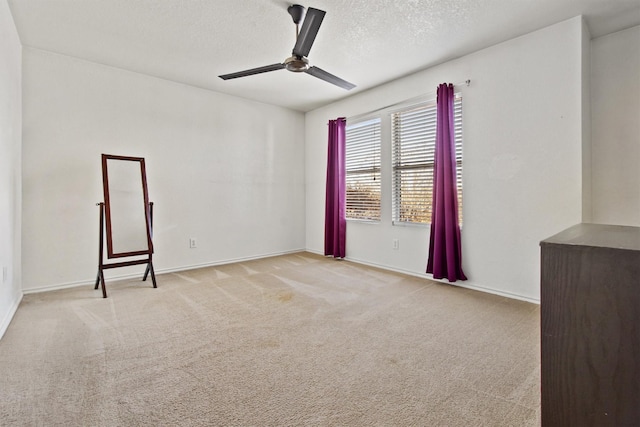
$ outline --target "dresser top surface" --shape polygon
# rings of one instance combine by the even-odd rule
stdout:
[[[540,245],[549,244],[557,244],[581,246],[611,248],[627,250],[640,251],[640,227],[582,223],[571,227],[549,238],[542,241]]]

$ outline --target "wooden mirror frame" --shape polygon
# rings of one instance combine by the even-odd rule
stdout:
[[[151,223],[146,175],[145,162],[144,158],[102,154],[102,171],[106,224],[107,258],[115,258],[128,257],[140,255],[148,255],[153,253],[153,249]],[[124,251],[116,251],[117,247],[114,247],[113,230],[114,211],[112,205],[112,201],[113,197],[110,192],[109,175],[109,165],[110,161],[117,161],[134,162],[139,164],[140,172],[140,182],[143,200],[140,201],[140,209],[144,217],[146,233],[146,247],[136,247],[128,249]],[[137,184],[133,183],[131,188],[135,188]]]
[[[153,202],[149,202],[144,158],[102,154],[102,171],[104,198],[104,202],[97,203],[100,209],[99,219],[100,223],[99,234],[99,250],[98,271],[94,289],[98,289],[98,285],[102,285],[103,298],[107,298],[104,270],[115,268],[146,264],[147,266],[142,280],[145,281],[150,273],[153,284],[153,288],[157,288],[153,264],[153,246],[152,242],[153,230]],[[114,251],[112,204],[113,198],[110,189],[108,164],[110,160],[116,161],[135,162],[139,164],[141,189],[143,206],[141,208],[144,219],[144,223],[136,227],[140,228],[144,227],[146,231],[146,240],[145,248],[139,248],[118,252]],[[138,192],[136,188],[137,174],[134,170],[115,178],[112,182],[119,192],[129,196]],[[108,263],[104,263],[104,237],[106,233],[107,240],[108,258],[137,257],[137,259]],[[123,198],[124,204],[138,198],[140,194],[136,194],[134,198],[130,197]],[[126,212],[123,219],[118,221],[119,224],[127,224],[129,218]],[[139,206],[139,201],[135,200],[129,207],[136,205]],[[134,181],[133,186],[129,185],[127,180]],[[141,234],[138,230],[135,234]],[[126,228],[124,232],[126,238]]]

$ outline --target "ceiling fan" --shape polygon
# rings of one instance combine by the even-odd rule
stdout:
[[[291,16],[296,26],[296,42],[292,51],[292,55],[283,62],[218,76],[224,80],[228,80],[282,69],[286,69],[293,72],[304,72],[325,81],[350,91],[355,85],[340,78],[315,66],[310,66],[307,57],[313,44],[321,24],[326,12],[315,8],[308,8],[305,16],[305,7],[295,4],[288,7],[288,12]],[[304,15],[304,21],[299,32],[298,27]]]

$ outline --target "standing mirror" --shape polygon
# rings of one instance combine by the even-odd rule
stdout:
[[[154,289],[156,285],[152,262],[153,247],[152,238],[152,213],[153,203],[149,202],[144,158],[102,154],[102,173],[104,197],[104,202],[97,204],[101,207],[100,216],[100,250],[99,269],[95,287],[102,283],[103,297],[107,298],[103,273],[104,269],[143,264],[148,264],[143,280],[151,273]],[[108,263],[104,263],[104,243],[103,238],[106,234],[107,258],[138,257],[136,260]],[[146,256],[142,260],[138,256]]]
[[[153,252],[147,184],[144,158],[117,156],[102,154],[103,183],[107,233],[107,244],[108,258],[114,258],[148,254]]]

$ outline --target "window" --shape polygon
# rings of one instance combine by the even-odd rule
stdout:
[[[380,169],[380,149],[381,143],[380,128],[381,118],[371,119],[346,126],[346,218],[351,219],[369,220],[380,221],[381,182]]]
[[[393,202],[392,213],[394,223],[417,223],[422,224],[431,222],[431,211],[436,131],[436,102],[432,101],[411,106],[391,114],[392,136]],[[459,210],[459,223],[462,224],[462,105],[461,98],[458,94],[454,101],[454,119],[457,183]]]

